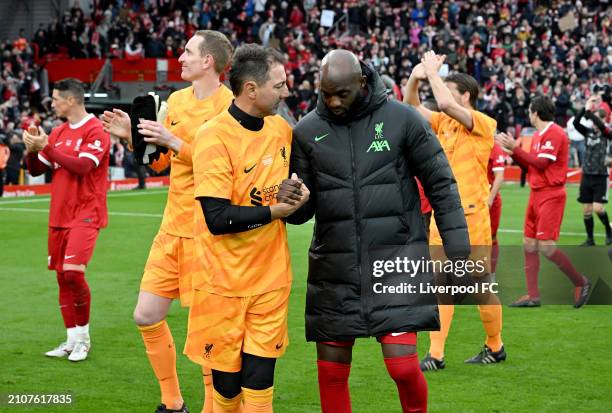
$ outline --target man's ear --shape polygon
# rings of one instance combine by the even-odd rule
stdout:
[[[215,62],[213,56],[209,54],[204,55],[203,64],[202,68],[204,69],[208,69],[209,67],[213,67]]]
[[[361,77],[360,86],[362,89],[365,88],[365,87],[367,83],[367,78],[365,75]]]
[[[243,92],[251,99],[255,99],[257,94],[257,86],[256,82],[252,81],[246,81],[243,87]]]

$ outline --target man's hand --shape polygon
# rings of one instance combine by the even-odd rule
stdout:
[[[414,79],[421,80],[426,80],[427,78],[424,67],[422,63],[418,63],[413,69],[409,77],[413,77]]]
[[[434,75],[437,75],[444,62],[446,55],[436,55],[436,53],[432,51],[427,51],[423,56],[421,60],[422,65],[425,73],[428,78]]]
[[[599,100],[597,96],[591,96],[587,101],[585,105],[585,109],[588,111],[593,112],[597,110],[599,105],[598,104]]]
[[[157,145],[165,147],[172,150],[176,153],[179,152],[183,142],[167,130],[161,123],[154,121],[144,119],[140,119],[140,123],[138,125],[138,132],[145,136],[144,140],[149,143],[153,143]]]
[[[511,136],[503,132],[495,135],[495,140],[502,148],[505,152],[509,153],[513,153],[518,146],[518,141]]]
[[[303,184],[302,179],[297,179],[297,175],[294,173],[290,179],[283,180],[280,186],[279,191],[277,195],[277,199],[279,203],[284,203],[294,205],[301,200],[303,194],[301,188]]]
[[[285,190],[289,191],[292,197],[283,196],[282,200],[277,197],[278,203],[270,206],[271,218],[273,220],[281,218],[285,218],[292,214],[296,211],[308,201],[310,193],[309,189],[305,186],[294,172],[290,180],[284,180],[285,186]],[[301,194],[297,200],[295,198],[297,191],[287,187],[291,185],[295,188],[295,181],[300,183],[299,191]],[[291,181],[291,183],[286,183],[286,181]],[[280,195],[280,188],[279,193]]]
[[[48,136],[41,127],[30,126],[27,131],[24,131],[22,135],[23,140],[26,146],[27,153],[42,151],[48,143]]]
[[[117,138],[126,140],[130,145],[132,144],[131,133],[131,119],[127,113],[115,108],[113,111],[105,111],[101,117],[103,124],[104,131]]]

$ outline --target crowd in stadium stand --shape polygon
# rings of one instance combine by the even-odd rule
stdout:
[[[612,44],[610,40],[610,15],[605,2],[554,1],[552,5],[527,0],[479,1],[384,1],[362,0],[334,1],[323,0],[289,1],[254,0],[232,1],[186,0],[96,1],[92,10],[84,10],[76,0],[72,8],[49,24],[43,22],[30,41],[23,36],[0,44],[0,62],[2,69],[0,80],[0,132],[13,142],[12,133],[32,121],[49,129],[49,99],[40,80],[37,64],[50,54],[63,55],[67,58],[125,58],[160,57],[177,58],[182,52],[186,41],[198,29],[214,29],[225,33],[235,46],[244,42],[256,42],[278,48],[286,55],[288,79],[291,95],[286,101],[296,119],[313,109],[317,98],[317,76],[320,60],[329,50],[340,47],[352,50],[383,75],[391,94],[400,99],[402,86],[425,51],[431,49],[446,55],[449,70],[470,73],[483,87],[476,107],[498,120],[498,130],[518,133],[522,127],[529,126],[527,111],[531,95],[540,93],[552,96],[557,106],[556,122],[563,126],[592,94],[602,94],[602,107],[610,120],[610,76],[612,65]],[[322,27],[323,11],[334,13],[335,27]],[[430,94],[424,81],[422,97],[427,98]]]

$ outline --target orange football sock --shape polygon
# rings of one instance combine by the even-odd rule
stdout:
[[[273,413],[273,386],[263,390],[255,390],[242,387],[242,391],[244,398],[244,413]]]
[[[480,317],[487,335],[486,344],[494,353],[500,350],[502,346],[501,332],[502,328],[502,309],[501,305],[479,305]]]
[[[243,413],[242,397],[244,395],[241,393],[234,397],[230,399],[226,398],[213,389],[213,413]]]
[[[439,305],[440,323],[440,331],[430,331],[430,347],[429,352],[432,357],[439,360],[443,359],[444,355],[445,342],[450,329],[454,312],[454,305]]]
[[[148,358],[160,385],[161,395],[161,401],[169,409],[180,409],[183,404],[183,399],[180,391],[178,377],[176,371],[176,353],[173,338],[165,319],[155,324],[148,326],[138,326],[144,342]]]
[[[206,367],[202,366],[202,372],[204,387],[204,404],[201,413],[213,413],[213,392],[212,373],[211,369]]]

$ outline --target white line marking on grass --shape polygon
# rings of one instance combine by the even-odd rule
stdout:
[[[524,230],[512,229],[498,229],[498,232],[507,233],[518,233],[522,234]],[[567,236],[578,236],[585,235],[585,233],[575,232],[560,232],[560,235]],[[311,220],[307,221],[308,224],[314,224],[315,220],[311,219]],[[604,234],[593,234],[597,237],[604,237]]]
[[[148,195],[163,194],[167,193],[167,189],[161,191],[145,191],[131,192],[127,191],[115,192],[108,193],[107,198],[118,198],[130,196],[137,196]],[[31,203],[36,203],[47,202],[51,199],[48,195],[40,198],[32,199],[4,200],[0,201],[0,205],[12,204]]]
[[[161,218],[162,214],[137,213],[126,212],[109,212],[108,214],[112,216],[123,216],[140,217]],[[24,212],[37,212],[48,213],[48,209],[21,208],[8,208],[0,207],[0,211]]]
[[[160,218],[164,215],[160,214],[141,213],[121,212],[109,212],[109,216],[124,216],[141,217]],[[41,212],[48,213],[48,209],[20,208],[7,208],[0,206],[0,211],[25,212]],[[498,232],[507,233],[523,233],[523,230],[511,229],[499,229]],[[584,235],[584,233],[576,232],[561,232],[560,235],[567,236],[579,236]],[[604,234],[593,234],[597,237],[604,237]],[[310,224],[314,224],[314,220],[310,220],[306,223]]]

